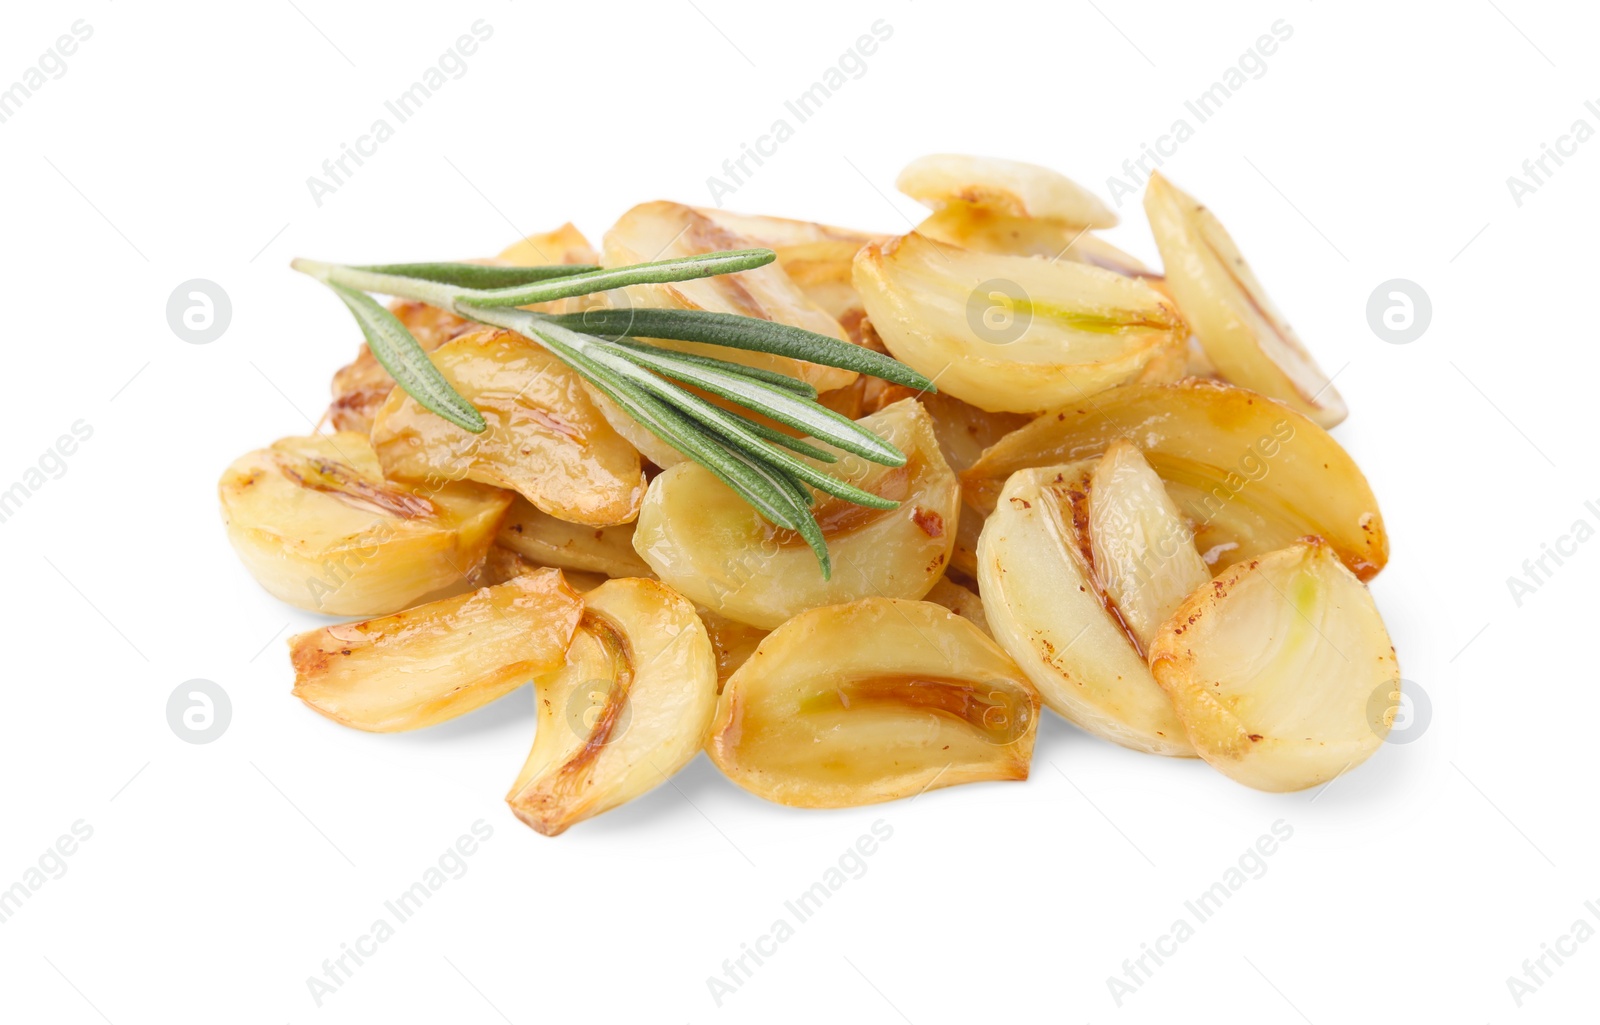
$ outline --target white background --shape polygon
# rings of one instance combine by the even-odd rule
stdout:
[[[1594,1016],[1600,942],[1590,941],[1518,1008],[1505,983],[1600,901],[1590,746],[1599,705],[1591,651],[1600,543],[1584,546],[1518,607],[1506,582],[1600,501],[1594,458],[1596,140],[1516,205],[1505,181],[1600,98],[1591,51],[1600,20],[1586,5],[1507,0],[1442,3],[1052,3],[570,4],[82,3],[8,5],[0,38],[0,87],[18,77],[80,17],[94,34],[0,129],[6,339],[0,490],[19,479],[77,419],[94,435],[0,530],[9,589],[0,745],[0,889],[16,881],[80,818],[94,834],[0,931],[0,1018],[12,1021],[913,1021],[1573,1021]],[[1206,767],[1121,751],[1048,718],[1029,782],[959,787],[891,805],[835,812],[789,811],[744,794],[700,758],[667,787],[554,840],[521,827],[501,801],[528,748],[534,721],[527,690],[463,720],[410,736],[370,736],[338,728],[292,700],[284,637],[317,621],[264,595],[232,557],[216,511],[215,479],[237,454],[308,428],[358,336],[334,299],[285,267],[294,254],[357,262],[478,256],[570,218],[594,238],[635,201],[708,201],[706,182],[881,17],[894,35],[726,205],[894,232],[919,214],[891,185],[908,159],[935,150],[1001,155],[1051,165],[1098,190],[1281,18],[1294,34],[1165,167],[1219,213],[1350,404],[1337,435],[1369,474],[1392,532],[1393,562],[1374,585],[1410,685],[1432,698],[1432,723],[1323,790],[1278,797],[1244,790]],[[320,208],[305,183],[481,17],[494,36]],[[319,1008],[306,985],[479,819],[494,832],[454,879]],[[720,1008],[707,984],[880,818],[893,837]],[[1280,818],[1294,836],[1120,1008],[1107,985]],[[167,329],[164,304],[178,282],[214,279],[232,296],[233,324],[211,345],[187,345]],[[1418,281],[1433,299],[1433,324],[1414,344],[1385,344],[1367,326],[1368,294],[1395,277]],[[167,726],[167,695],[192,677],[217,681],[232,698],[232,726],[209,745],[185,744]],[[1111,239],[1154,260],[1137,201]]]

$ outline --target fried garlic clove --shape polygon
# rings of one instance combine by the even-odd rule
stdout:
[[[496,543],[490,545],[483,560],[469,573],[464,583],[464,591],[499,585],[522,575],[545,568],[529,560],[517,552]]]
[[[777,264],[808,297],[838,322],[853,342],[863,345],[862,322],[865,315],[852,281],[852,259],[861,246],[884,237],[852,229],[770,216],[741,214],[712,208],[696,208],[696,212],[748,240],[752,244],[772,249],[777,257]]]
[[[1147,651],[1152,636],[1189,595],[1212,580],[1210,570],[1195,548],[1193,530],[1172,501],[1160,479],[1133,443],[1119,438],[1095,464],[1090,476],[1085,516],[1095,581],[1142,651]]]
[[[1200,757],[1231,778],[1253,788],[1275,792],[1302,790],[1328,781],[1369,757],[1382,743],[1392,725],[1400,677],[1393,646],[1370,593],[1322,539],[1308,538],[1305,542],[1235,565],[1186,601],[1160,631],[1151,647],[1150,662],[1157,680],[1171,698]]]
[[[598,573],[611,577],[650,576],[652,571],[633,549],[634,523],[600,527],[571,523],[551,516],[519,497],[514,500],[500,528],[496,543],[519,553],[537,564]]]
[[[849,340],[858,345],[866,344],[863,327],[866,316],[862,300],[853,283],[853,264],[855,255],[871,238],[858,241],[821,241],[775,249],[779,265],[794,283],[817,305],[837,321],[845,331]]]
[[[1022,414],[989,412],[941,392],[923,395],[920,400],[930,415],[941,452],[950,466],[958,475],[975,463],[986,449],[1014,430],[1026,425],[1033,418]],[[974,579],[977,571],[976,550],[985,516],[963,501],[959,509],[955,542],[952,549],[950,568]]]
[[[971,622],[987,635],[993,637],[979,594],[945,577],[940,579],[926,595],[924,600],[942,607]]]
[[[694,211],[720,227],[742,237],[755,245],[771,249],[778,253],[781,261],[785,250],[826,243],[850,244],[858,247],[883,236],[850,228],[774,216],[738,213],[718,208],[696,207]]]
[[[452,597],[459,593],[504,583],[516,577],[551,568],[534,562],[517,552],[496,543],[491,546],[483,562],[453,594],[451,590],[438,594],[437,598]],[[611,578],[604,574],[563,568],[562,574],[568,586],[580,594],[588,592]]]
[[[699,607],[698,612],[705,626],[717,660],[718,672],[718,693],[721,693],[728,679],[746,662],[770,631],[729,619],[707,609]]]
[[[405,608],[426,596],[462,583],[483,559],[512,496],[505,492],[469,482],[422,487],[384,479],[373,447],[363,434],[345,433],[287,438],[237,459],[219,479],[218,494],[229,539],[244,564],[259,583],[276,598],[303,609],[331,615],[379,615]]]
[[[869,508],[823,494],[812,508],[832,555],[832,578],[823,579],[811,548],[797,532],[773,526],[738,495],[697,464],[683,463],[661,473],[651,484],[633,536],[636,550],[663,581],[719,615],[770,630],[804,609],[845,602],[872,595],[919,599],[942,575],[950,555],[960,490],[940,452],[927,413],[916,400],[903,400],[858,422],[907,455],[903,467],[887,467],[841,451],[837,463],[816,463],[820,470],[901,505],[887,510]]]
[[[803,328],[845,341],[850,339],[839,323],[806,295],[779,266],[770,265],[742,272],[674,283],[637,285],[607,295],[607,304],[650,308],[695,309],[754,317]],[[759,247],[755,241],[682,204],[660,201],[641,204],[627,211],[604,236],[602,263],[609,267],[730,250]],[[733,361],[795,377],[823,391],[846,386],[858,376],[854,372],[808,363],[785,356],[680,341],[656,340],[663,347]]]
[[[1006,479],[1018,469],[1072,462],[1101,455],[1118,437],[1134,440],[1180,510],[1194,524],[1197,548],[1214,570],[1288,546],[1306,534],[1324,537],[1363,581],[1374,577],[1388,561],[1388,539],[1376,499],[1360,468],[1329,434],[1306,417],[1257,393],[1219,382],[1190,379],[1173,384],[1129,386],[1061,407],[1003,438],[963,475],[964,499],[981,511],[993,509]]]
[[[524,237],[504,249],[492,262],[509,266],[582,265],[598,264],[599,256],[592,244],[573,224],[567,222],[554,230]],[[535,308],[544,309],[544,303]]]
[[[975,463],[987,449],[1009,433],[1029,423],[1033,417],[1016,413],[990,412],[939,391],[924,395],[920,399],[932,420],[940,448],[948,464],[959,474]]]
[[[717,668],[710,641],[691,603],[670,589],[652,580],[624,579],[605,583],[585,595],[583,617],[560,668],[536,680],[537,732],[530,754],[506,798],[515,814],[536,831],[551,836],[649,791],[686,765],[701,749],[716,706]]]
[[[336,373],[332,383],[333,399],[328,408],[327,418],[336,430],[368,434],[378,411],[395,387],[394,381],[364,343],[354,360]],[[451,338],[474,328],[473,323],[456,315],[415,300],[397,299],[390,303],[390,310],[411,333],[425,352],[432,352]]]
[[[378,413],[372,432],[373,443],[387,475],[408,480],[473,480],[518,492],[537,508],[569,522],[601,527],[631,521],[637,514],[645,484],[637,451],[611,428],[590,400],[580,377],[540,345],[511,332],[485,328],[460,336],[437,349],[431,357],[443,376],[484,415],[488,430],[475,435],[444,420],[401,391],[393,392]]]
[[[893,356],[936,380],[940,391],[988,411],[1037,413],[1135,380],[1153,360],[1182,345],[1188,330],[1173,304],[1145,283],[1088,265],[982,253],[940,245],[915,233],[863,248],[856,258],[854,279],[871,322]]]
[[[1065,466],[1017,471],[1007,482],[997,508],[983,528],[978,551],[978,579],[984,608],[995,638],[1038,689],[1046,705],[1081,728],[1134,750],[1186,757],[1194,753],[1170,701],[1158,686],[1121,622],[1105,602],[1092,577],[1083,529],[1092,464],[1086,461]]]
[[[1054,170],[1018,161],[953,154],[933,154],[916,159],[899,174],[896,185],[900,191],[936,210],[957,202],[995,210],[1016,217],[1054,220],[1084,228],[1110,228],[1118,224],[1118,218],[1097,196]]]
[[[541,570],[464,595],[426,604],[381,618],[326,627],[290,638],[291,656],[296,675],[294,694],[316,711],[344,725],[373,732],[394,732],[430,726],[469,712],[560,666],[583,611],[583,601],[556,570]]]
[[[973,624],[932,603],[884,598],[872,598],[803,612],[771,633],[726,684],[706,750],[718,767],[739,786],[769,800],[798,807],[847,807],[913,796],[931,788],[985,780],[1018,780],[1027,778],[1036,728],[1038,696],[1013,661]]]
[[[960,505],[955,541],[952,548],[950,567],[969,578],[977,579],[977,547],[987,515],[977,510],[969,503],[962,501]]]
[[[328,409],[328,418],[336,429],[369,433],[377,413],[394,387],[393,379],[372,354],[368,346],[362,345],[354,361],[336,373],[332,389],[334,398]],[[570,222],[557,230],[519,240],[493,259],[472,262],[516,266],[559,264],[597,264],[598,258],[590,244]],[[476,327],[473,323],[454,314],[415,300],[395,299],[389,309],[412,334],[424,351],[431,352],[447,341]],[[551,312],[564,312],[569,299],[528,307]]]
[[[1269,298],[1225,228],[1210,211],[1157,172],[1150,176],[1144,204],[1166,271],[1167,284],[1209,358],[1224,379],[1286,403],[1326,429],[1338,424],[1348,415],[1344,401]]]
[[[1161,276],[1141,261],[1084,228],[1062,221],[1018,216],[990,207],[956,201],[935,211],[916,226],[915,232],[936,241],[983,253],[1039,257],[1053,261],[1063,260],[1102,268],[1126,276],[1158,281]]]

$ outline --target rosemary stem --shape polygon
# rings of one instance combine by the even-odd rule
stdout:
[[[450,312],[455,312],[456,300],[471,290],[460,287],[411,278],[362,270],[347,266],[300,258],[292,261],[291,267],[325,283],[336,284],[359,291],[375,293],[424,302]]]

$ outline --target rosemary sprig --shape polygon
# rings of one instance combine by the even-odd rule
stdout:
[[[444,378],[405,326],[388,310],[364,293],[329,281],[329,286],[344,302],[359,324],[369,349],[384,368],[407,392],[426,408],[454,424],[473,433],[482,433],[487,427],[481,413],[454,389]]]
[[[704,311],[643,308],[595,309],[576,314],[546,315],[550,321],[592,335],[616,338],[638,337],[701,342],[725,347],[776,354],[854,371],[918,390],[932,390],[932,382],[908,366],[874,351],[789,325],[736,315]]]
[[[904,465],[906,455],[873,433],[818,403],[815,387],[784,375],[726,360],[670,350],[641,340],[655,337],[781,355],[811,363],[848,369],[930,392],[933,382],[887,356],[808,331],[755,318],[690,310],[611,309],[553,316],[516,307],[639,284],[681,281],[756,268],[776,259],[770,250],[752,249],[671,259],[618,268],[566,265],[514,268],[455,263],[422,263],[349,266],[297,259],[292,266],[327,284],[356,316],[371,351],[400,387],[426,408],[463,429],[477,434],[487,428],[482,415],[447,382],[402,323],[365,292],[419,300],[469,319],[516,332],[541,344],[657,437],[722,480],[770,522],[801,535],[815,552],[825,578],[832,572],[826,540],[814,513],[814,490],[872,508],[893,508],[898,504],[826,474],[806,459],[825,464],[838,461],[835,453],[715,404],[681,386],[687,384],[809,435],[815,440],[886,466]]]

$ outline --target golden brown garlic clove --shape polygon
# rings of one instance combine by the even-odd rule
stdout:
[[[522,822],[550,837],[655,788],[689,762],[701,748],[716,706],[717,664],[705,630],[691,603],[670,589],[650,579],[620,579],[603,583],[585,596],[583,617],[562,666],[536,681],[538,728],[531,752],[506,799]]]
[[[373,732],[394,732],[434,725],[473,710],[560,666],[582,612],[583,602],[555,570],[541,570],[464,595],[426,604],[381,618],[326,627],[290,638],[291,657],[296,672],[295,695],[316,711],[344,725]]]
[[[846,807],[914,796],[928,789],[975,781],[1026,779],[1031,759],[1039,698],[1015,664],[977,626],[929,602],[870,598],[802,613],[772,632],[726,684],[706,749],[714,762],[738,785],[771,801],[801,807]]]

